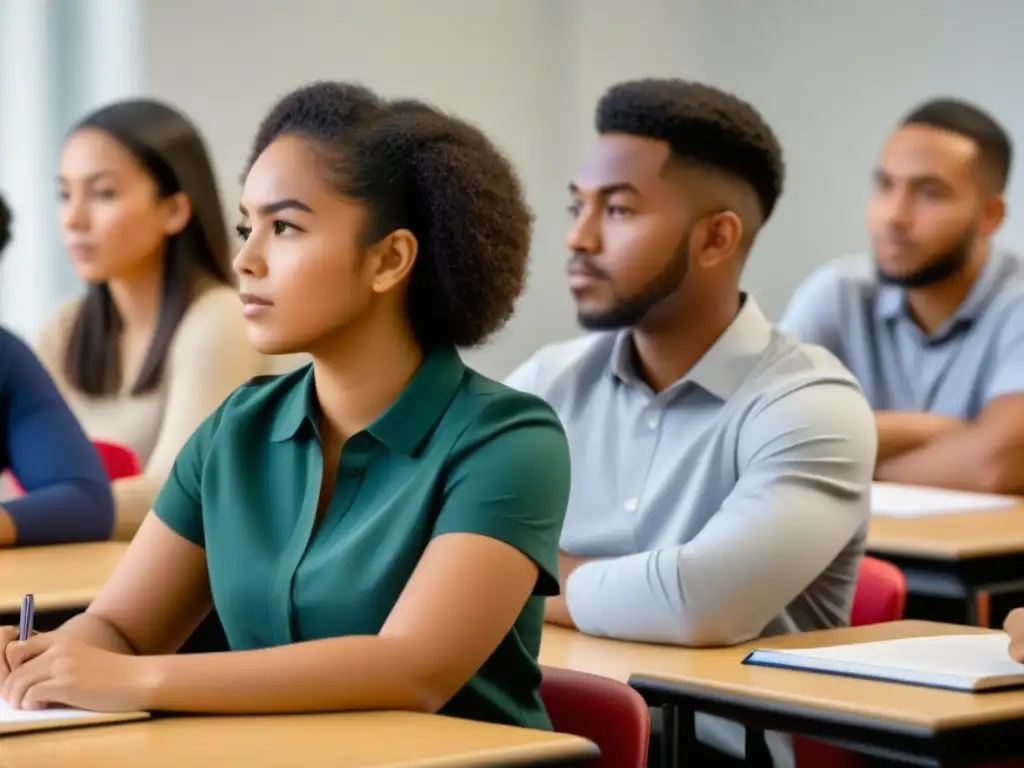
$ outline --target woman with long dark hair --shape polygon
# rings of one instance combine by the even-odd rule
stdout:
[[[248,342],[239,302],[232,283],[228,237],[211,161],[198,130],[176,110],[156,101],[140,99],[111,104],[88,115],[71,132],[62,151],[59,176],[60,220],[63,239],[78,272],[87,284],[86,294],[61,307],[40,337],[37,350],[90,437],[124,443],[137,453],[144,466],[144,474],[114,483],[117,514],[115,536],[129,539],[137,529],[188,436],[231,390],[261,371],[263,361]]]

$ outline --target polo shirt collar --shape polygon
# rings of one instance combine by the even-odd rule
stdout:
[[[896,285],[888,283],[879,283],[875,306],[877,314],[881,319],[890,320],[906,314],[905,296],[904,289]]]
[[[307,425],[315,435],[317,429],[318,415],[316,404],[313,371],[313,364],[307,364],[302,375],[297,377],[295,384],[284,394],[272,418],[270,436],[271,442],[281,442],[293,439]]]
[[[458,389],[466,370],[458,352],[450,346],[430,351],[411,380],[386,410],[366,428],[367,432],[390,449],[412,455],[416,453],[441,418]],[[312,364],[283,399],[272,423],[270,439],[275,442],[291,440],[307,425],[316,433],[319,416],[319,406],[316,399]]]
[[[744,292],[741,296],[741,307],[733,321],[690,371],[666,390],[672,393],[688,383],[694,384],[725,402],[737,392],[761,360],[773,337],[773,327],[752,297]],[[625,383],[640,384],[640,377],[635,373],[631,331],[622,331],[617,337],[611,357],[611,370],[613,375]]]

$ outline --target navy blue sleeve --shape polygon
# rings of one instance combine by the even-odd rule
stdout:
[[[18,546],[108,539],[114,525],[114,505],[107,473],[98,454],[41,363],[23,342],[7,331],[0,329],[0,424],[2,428],[2,456],[5,464],[25,490],[25,496],[1,503],[16,525]]]

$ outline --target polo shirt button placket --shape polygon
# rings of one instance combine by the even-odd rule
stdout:
[[[646,481],[654,455],[658,438],[657,431],[660,427],[662,420],[662,411],[652,404],[643,413],[640,420],[643,428],[639,431],[637,436],[647,449],[646,463],[632,468],[633,471],[628,479],[632,483],[638,483],[640,486],[635,494],[627,498],[623,504],[623,509],[632,516],[636,516],[640,508],[640,502],[643,492],[643,485]]]

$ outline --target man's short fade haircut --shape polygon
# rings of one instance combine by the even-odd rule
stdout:
[[[1005,190],[1011,171],[1013,148],[1009,134],[992,116],[979,107],[965,100],[956,98],[938,98],[923,103],[911,110],[901,121],[902,126],[921,125],[941,129],[961,135],[973,141],[977,147],[980,166],[999,193]]]
[[[677,79],[648,78],[615,84],[600,99],[596,112],[596,129],[600,134],[620,133],[667,142],[676,158],[721,171],[747,182],[759,198],[763,221],[769,218],[782,192],[785,170],[781,147],[775,135],[759,112],[748,103],[735,96],[705,84]]]

